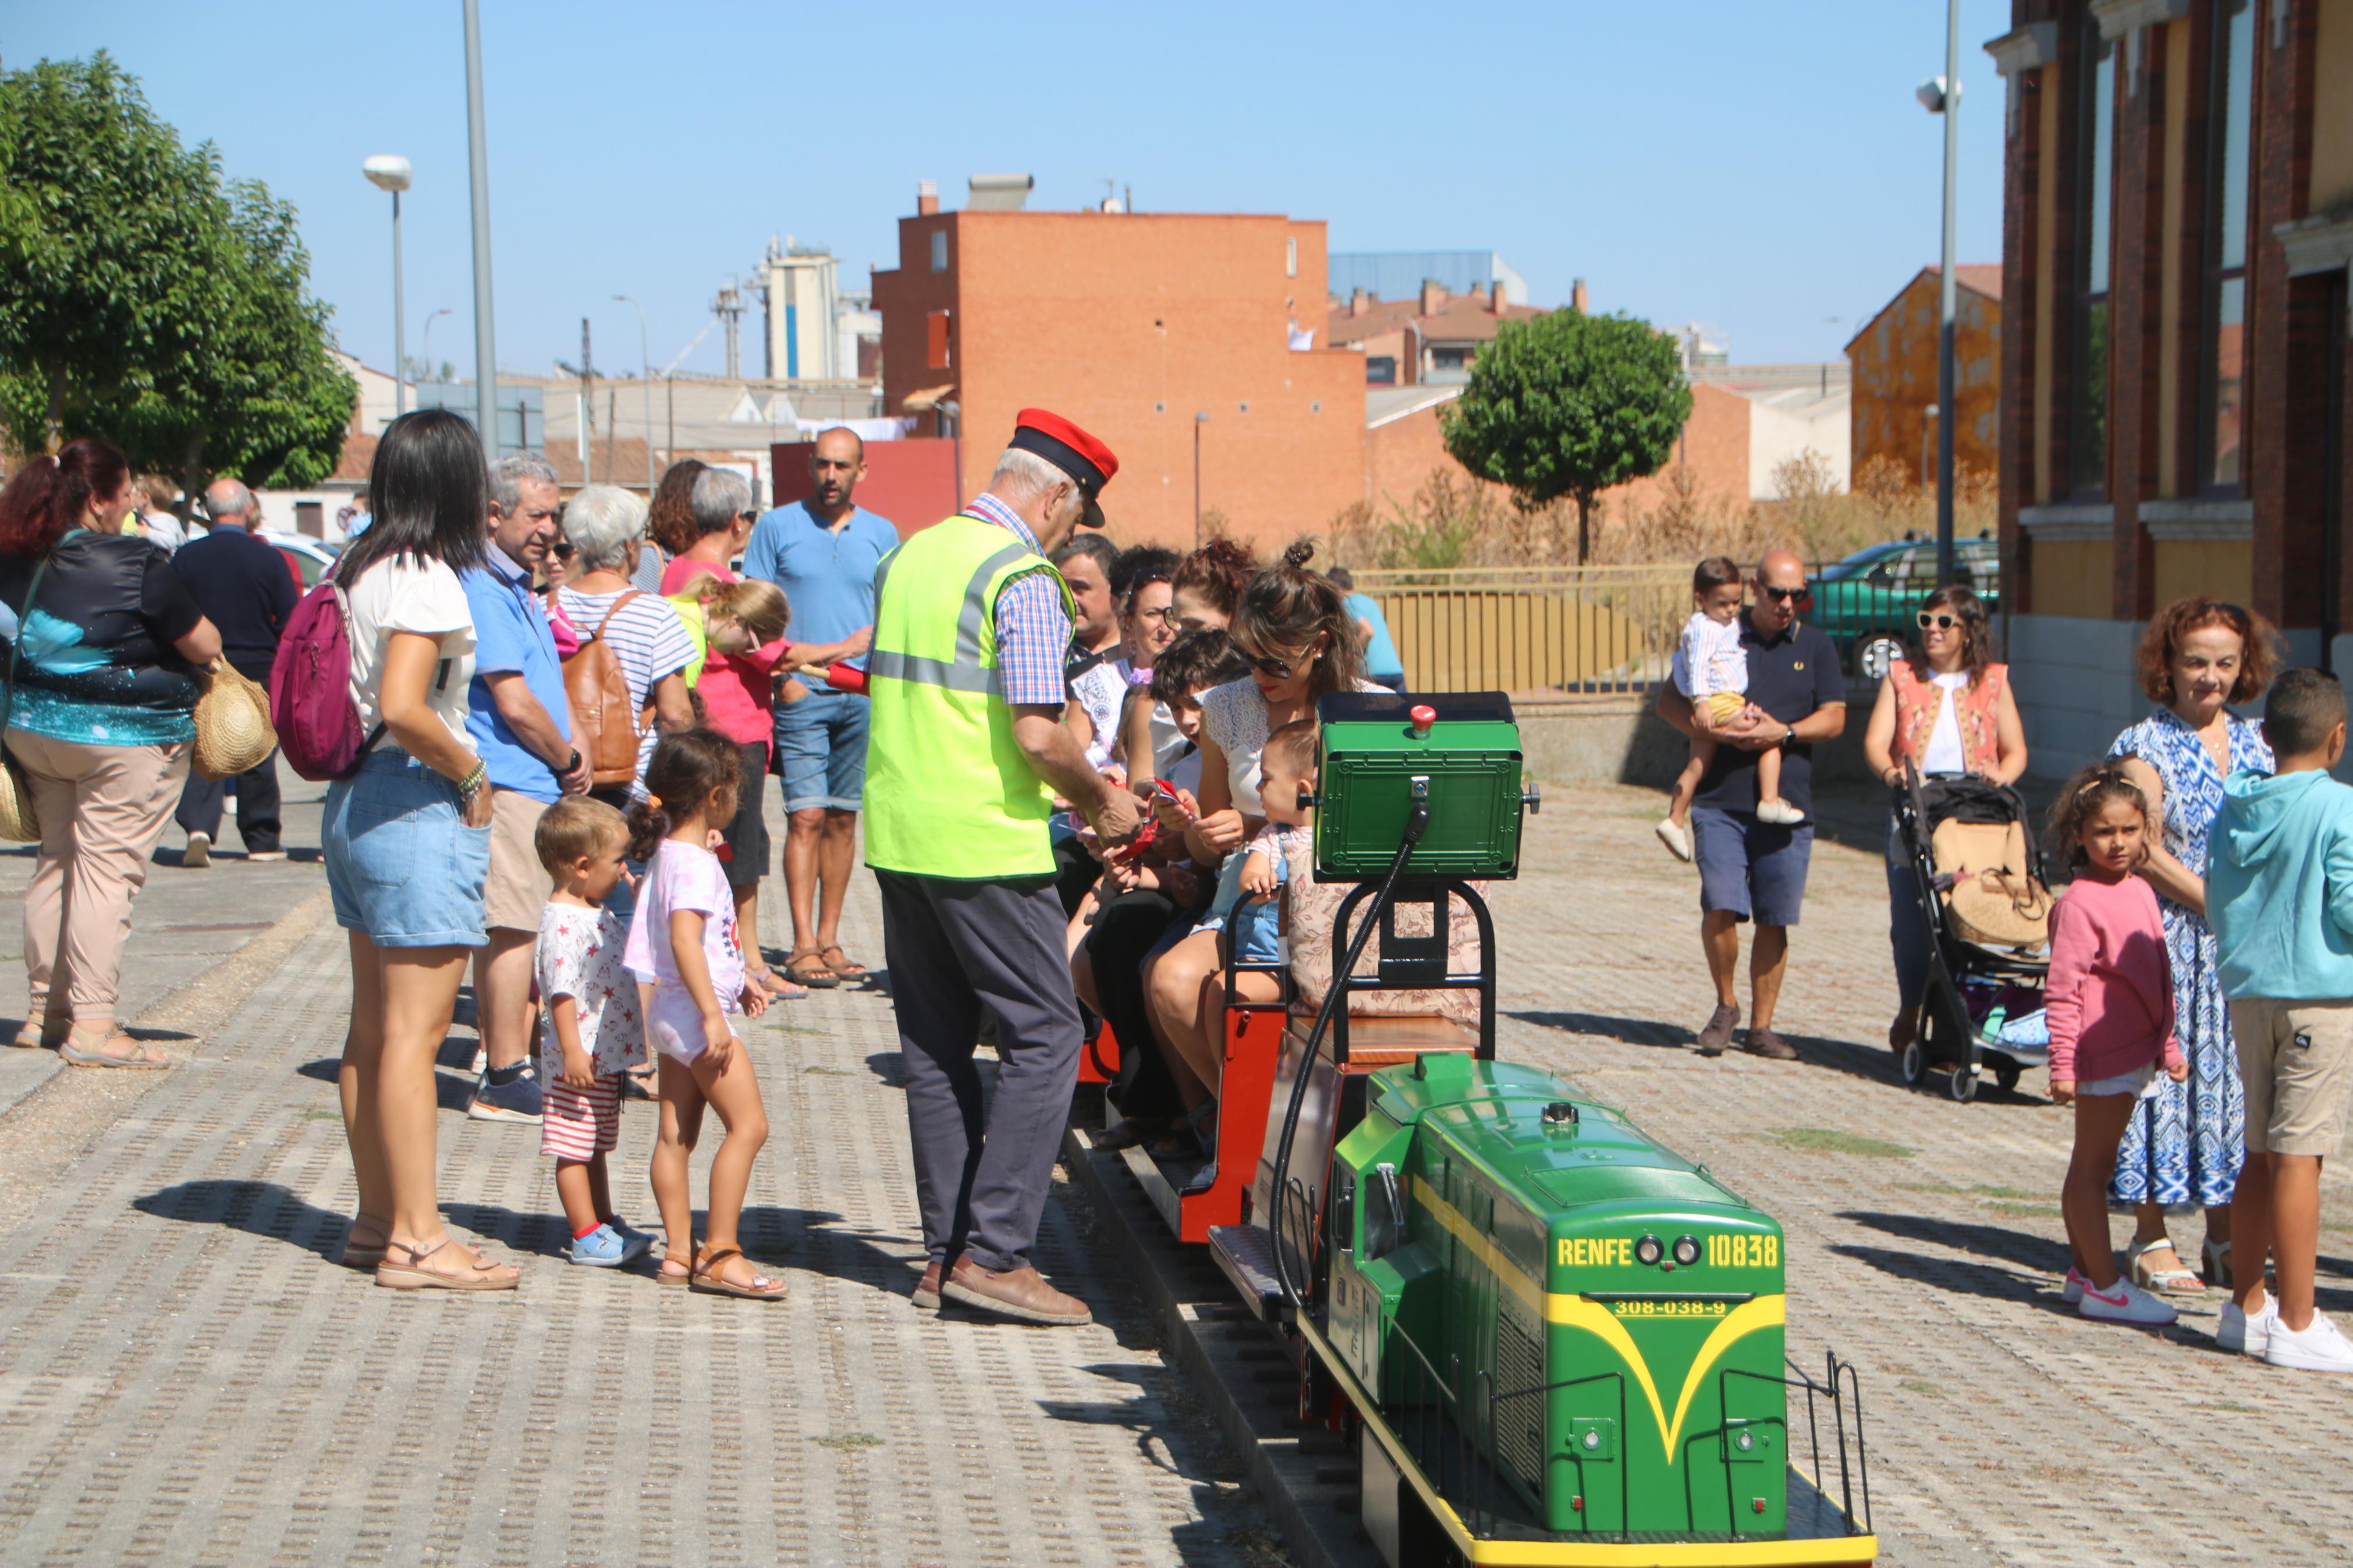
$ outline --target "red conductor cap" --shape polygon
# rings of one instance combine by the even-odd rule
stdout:
[[[1409,713],[1413,731],[1418,736],[1426,736],[1430,733],[1437,716],[1434,708],[1424,704],[1413,707]]]

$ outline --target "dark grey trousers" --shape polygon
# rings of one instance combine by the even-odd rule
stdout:
[[[1082,1034],[1064,949],[1066,924],[1050,877],[1005,882],[974,882],[876,870],[883,913],[885,953],[902,1048],[915,1177],[927,1250],[945,1265],[965,1255],[992,1271],[1016,1270],[1029,1264],[1075,1085]],[[974,1053],[984,1012],[996,1025],[1000,1068],[987,1116]]]

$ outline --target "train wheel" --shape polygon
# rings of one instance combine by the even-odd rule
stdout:
[[[1948,1084],[1948,1093],[1955,1101],[1968,1104],[1974,1099],[1977,1084],[1977,1077],[1967,1062],[1955,1065]]]
[[[1917,1088],[1926,1075],[1926,1062],[1924,1043],[1917,1034],[1904,1046],[1900,1057],[1899,1067],[1904,1081],[1908,1085]]]

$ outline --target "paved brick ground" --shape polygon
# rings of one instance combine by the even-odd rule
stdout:
[[[1858,1363],[1865,1383],[1877,1520],[1894,1563],[2343,1563],[2352,1486],[2337,1451],[2353,1391],[2339,1380],[2277,1371],[2216,1352],[2210,1340],[2220,1293],[2192,1305],[2165,1336],[2084,1323],[2057,1300],[2066,1257],[2056,1197],[2072,1131],[2069,1113],[2043,1100],[2039,1072],[2007,1097],[1987,1086],[1971,1107],[1903,1087],[1883,1042],[1893,994],[1881,862],[1858,849],[1820,847],[1778,1025],[1802,1051],[1801,1064],[1697,1057],[1689,1043],[1714,1004],[1696,945],[1697,877],[1668,858],[1649,834],[1661,797],[1638,790],[1586,790],[1548,804],[1530,840],[1529,869],[1496,900],[1504,948],[1504,1054],[1565,1069],[1776,1214],[1789,1235],[1790,1352],[1813,1365],[1827,1346]],[[2324,1195],[2323,1308],[2353,1313],[2353,1184],[2332,1172]],[[2203,1229],[2190,1218],[2175,1235],[2191,1248]]]
[[[330,1265],[352,1200],[332,1079],[347,996],[340,932],[311,931],[183,1067],[106,1128],[0,1244],[0,1557],[13,1563],[1246,1563],[1268,1560],[1271,1536],[1208,1426],[1158,1356],[1136,1302],[1089,1241],[1090,1210],[1062,1189],[1050,1208],[1038,1261],[1098,1307],[1093,1328],[1043,1331],[914,1314],[904,1300],[920,1258],[888,999],[871,990],[787,1005],[753,1027],[752,1042],[775,1129],[746,1213],[748,1251],[791,1274],[790,1301],[769,1308],[660,1290],[650,1279],[572,1268],[551,1257],[564,1228],[536,1131],[464,1121],[471,1033],[460,1029],[442,1053],[443,1191],[452,1223],[522,1256],[524,1289],[503,1299],[395,1294]],[[626,1211],[652,1223],[641,1179],[653,1114],[633,1105],[616,1166]],[[853,950],[880,961],[880,936],[863,902],[846,933]]]
[[[751,1250],[790,1269],[796,1294],[778,1309],[713,1301],[555,1263],[556,1203],[533,1133],[463,1121],[465,1030],[444,1052],[445,1188],[453,1221],[526,1257],[525,1289],[505,1300],[395,1296],[327,1265],[350,1203],[331,1078],[345,996],[339,939],[322,931],[300,937],[177,1070],[108,1124],[0,1238],[0,1557],[11,1562],[1255,1563],[1275,1561],[1263,1523],[1091,1232],[1091,1210],[1057,1194],[1039,1261],[1098,1305],[1096,1329],[1048,1333],[913,1316],[902,1301],[917,1253],[887,1001],[842,993],[776,1012],[754,1042],[776,1131],[752,1196]],[[2065,1115],[2029,1091],[1963,1107],[1899,1086],[1879,1038],[1890,994],[1880,869],[1868,853],[1824,846],[1782,1016],[1805,1062],[1701,1061],[1687,1042],[1711,1003],[1693,937],[1695,881],[1649,837],[1655,795],[1560,791],[1533,833],[1525,878],[1502,891],[1507,1054],[1567,1069],[1778,1213],[1790,1234],[1792,1350],[1810,1360],[1835,1346],[1866,1378],[1877,1521],[1894,1563],[2340,1563],[2349,1490],[2337,1449],[2348,1389],[2219,1355],[2206,1341],[2216,1298],[2168,1337],[2085,1325],[2056,1306]],[[2353,1310],[2353,1191],[2332,1176],[2323,1304]],[[617,1168],[641,1170],[651,1118],[631,1111]],[[880,956],[870,894],[852,905],[852,949]],[[301,868],[268,915],[317,885]]]

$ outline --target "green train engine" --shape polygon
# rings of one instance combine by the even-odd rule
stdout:
[[[1255,1311],[1283,1327],[1301,1362],[1303,1408],[1357,1437],[1366,1531],[1392,1564],[1869,1564],[1875,1557],[1862,1440],[1859,1390],[1835,1357],[1820,1382],[1785,1360],[1784,1237],[1773,1218],[1607,1108],[1544,1070],[1495,1061],[1493,922],[1471,879],[1514,876],[1519,849],[1519,757],[1507,700],[1481,694],[1422,699],[1325,698],[1317,825],[1317,880],[1358,882],[1335,916],[1334,982],[1318,1016],[1287,1021],[1244,1223],[1209,1228],[1211,1253]],[[1430,1017],[1351,1017],[1350,996],[1379,990],[1475,989],[1482,1004],[1475,1030]],[[1453,902],[1466,905],[1480,939],[1476,970],[1456,973],[1446,932]],[[1393,909],[1427,903],[1430,937],[1401,935]],[[1356,960],[1377,937],[1372,971]]]

